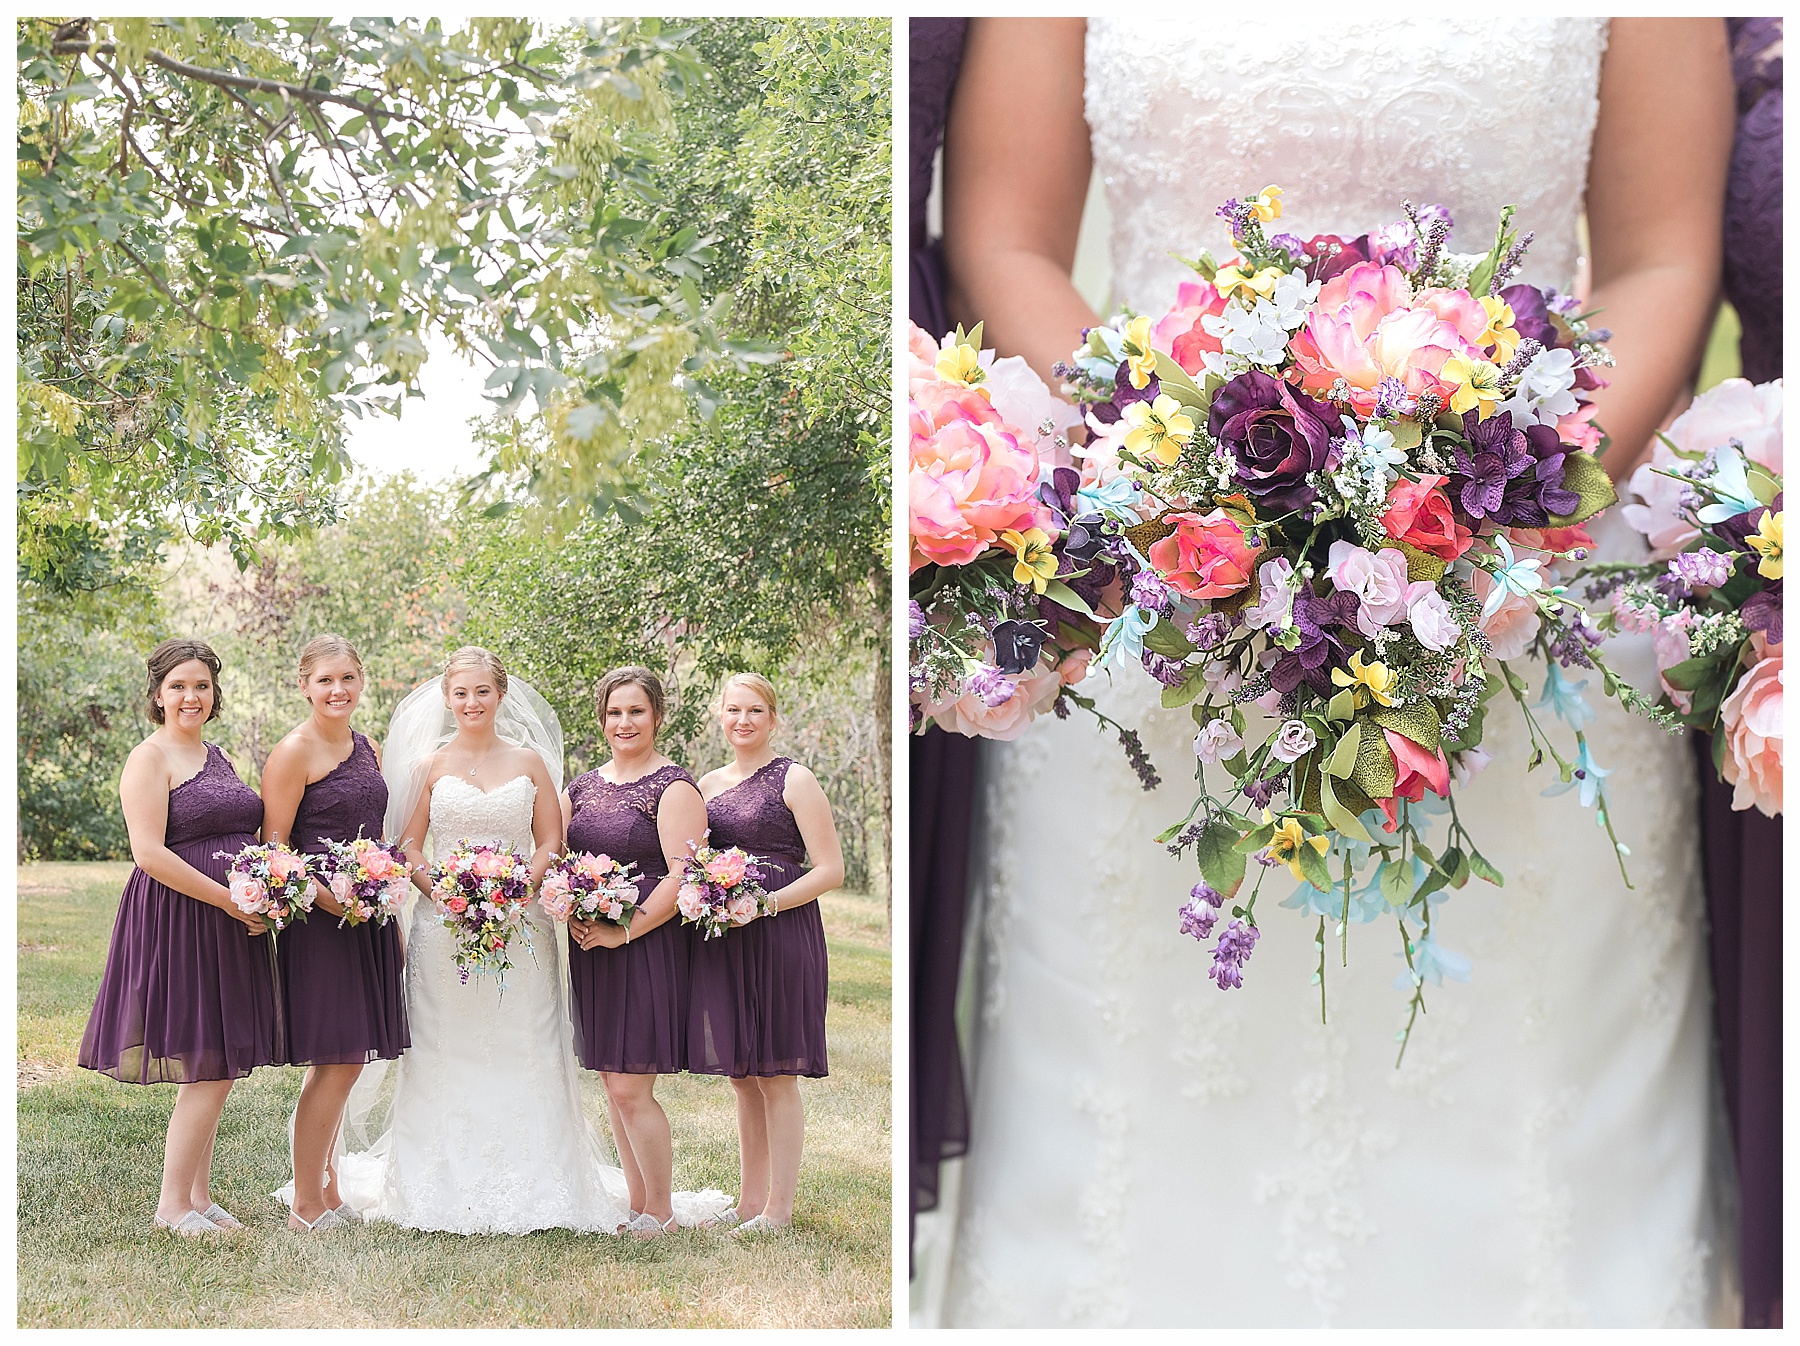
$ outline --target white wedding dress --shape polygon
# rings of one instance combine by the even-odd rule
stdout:
[[[1198,873],[1151,841],[1190,799],[1193,725],[1186,709],[1162,711],[1152,680],[1132,668],[1084,684],[1108,714],[1136,728],[1166,783],[1144,794],[1113,737],[1082,717],[1041,720],[1017,742],[985,749],[987,836],[976,848],[983,915],[977,963],[972,1128],[941,1316],[947,1325],[1293,1325],[1442,1326],[1703,1324],[1718,1307],[1728,1256],[1714,1250],[1709,1023],[1689,746],[1620,711],[1588,674],[1593,753],[1602,766],[1635,889],[1623,886],[1605,834],[1572,795],[1540,799],[1554,768],[1527,774],[1524,722],[1503,693],[1486,718],[1493,763],[1459,798],[1463,819],[1507,879],[1503,890],[1475,882],[1436,908],[1434,935],[1474,961],[1471,982],[1432,987],[1400,1070],[1393,1063],[1405,1005],[1393,916],[1351,927],[1347,970],[1328,922],[1330,1023],[1321,1027],[1312,918],[1279,907],[1294,883],[1276,870],[1257,904],[1263,934],[1237,992],[1212,985],[1206,948],[1177,933],[1177,911]],[[1186,269],[1167,255],[1223,246],[1217,202],[1280,184],[1287,214],[1273,229],[1353,235],[1397,218],[1402,198],[1452,207],[1455,251],[1484,251],[1504,203],[1537,235],[1524,278],[1569,287],[1606,30],[1601,20],[1298,19],[1278,11],[1205,18],[1089,21],[1086,112],[1111,211],[1114,299],[1140,312],[1166,309]],[[1613,654],[1638,679],[1649,672],[1641,650]]]
[[[609,1164],[582,1109],[566,993],[558,962],[562,931],[533,901],[525,922],[531,948],[517,947],[502,989],[493,975],[472,973],[465,984],[454,961],[454,937],[428,902],[415,901],[406,946],[405,979],[411,1046],[397,1064],[387,1130],[370,1148],[339,1157],[340,1193],[367,1218],[414,1228],[472,1234],[518,1234],[551,1227],[611,1233],[630,1217],[623,1170]],[[536,786],[526,775],[486,792],[460,777],[444,776],[432,788],[427,854],[463,838],[499,841],[529,855],[534,848],[532,825]],[[690,1226],[729,1204],[722,1192],[676,1193],[676,1218]]]

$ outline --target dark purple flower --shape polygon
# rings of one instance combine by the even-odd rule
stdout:
[[[1137,775],[1141,786],[1146,791],[1153,790],[1162,782],[1142,745],[1141,738],[1137,731],[1120,728],[1118,732],[1119,740],[1134,771]]]
[[[1184,628],[1184,633],[1197,649],[1203,651],[1214,649],[1225,640],[1231,629],[1231,619],[1224,614],[1215,612],[1199,616]]]
[[[1560,330],[1550,319],[1550,306],[1543,291],[1529,284],[1516,284],[1502,289],[1499,296],[1511,307],[1514,315],[1514,326],[1522,339],[1536,340],[1545,350],[1560,346],[1567,347],[1571,344],[1565,330]]]
[[[1061,545],[1061,553],[1080,566],[1088,566],[1104,547],[1106,541],[1103,529],[1104,517],[1095,511],[1068,520],[1066,534]]]
[[[1309,504],[1315,497],[1314,489],[1305,483],[1306,474],[1325,468],[1336,419],[1329,406],[1289,387],[1284,381],[1255,369],[1229,380],[1214,396],[1207,424],[1211,436],[1235,455],[1237,466],[1236,479],[1254,496],[1271,509],[1286,510]]]
[[[1244,787],[1242,792],[1245,798],[1259,808],[1267,808],[1275,795],[1285,788],[1287,782],[1288,774],[1285,769],[1273,775],[1261,778]]]
[[[1752,509],[1730,517],[1712,526],[1711,531],[1738,551],[1756,558],[1758,554],[1748,545],[1747,538],[1758,531],[1762,517],[1772,509],[1776,511],[1782,511],[1782,495],[1778,495],[1771,506],[1759,505]]]
[[[1141,662],[1146,671],[1161,684],[1167,687],[1179,686],[1187,676],[1186,666],[1180,661],[1168,658],[1150,650],[1146,650],[1142,653]]]
[[[1482,422],[1473,409],[1462,417],[1469,446],[1457,445],[1454,450],[1455,467],[1448,484],[1470,518],[1490,518],[1495,524],[1541,528],[1549,526],[1549,516],[1570,514],[1580,507],[1580,497],[1564,488],[1566,449],[1553,427],[1533,425],[1522,431],[1514,427],[1510,413],[1498,412]]]
[[[1034,623],[1017,620],[999,622],[993,629],[992,636],[995,648],[995,664],[1001,674],[1024,675],[1036,666],[1046,633],[1044,628]]]
[[[1258,928],[1233,917],[1221,933],[1213,951],[1214,961],[1207,974],[1221,989],[1242,987],[1241,969],[1251,955],[1260,933]]]
[[[1763,632],[1767,641],[1774,645],[1783,641],[1783,613],[1782,580],[1771,581],[1763,590],[1750,596],[1741,607],[1740,615],[1747,630]]]
[[[1313,260],[1307,267],[1306,276],[1309,281],[1327,281],[1356,265],[1370,260],[1369,237],[1365,234],[1349,240],[1329,233],[1313,236],[1304,247]]]
[[[1043,481],[1038,488],[1037,495],[1039,500],[1053,511],[1059,523],[1065,524],[1074,513],[1074,500],[1080,485],[1080,473],[1071,467],[1057,467],[1052,469],[1048,480]]]
[[[1329,597],[1319,597],[1308,588],[1302,586],[1295,595],[1292,610],[1295,626],[1300,634],[1300,642],[1293,650],[1285,653],[1269,671],[1269,684],[1284,695],[1291,694],[1303,680],[1322,696],[1332,695],[1331,670],[1348,666],[1350,652],[1344,641],[1333,633],[1333,628],[1354,628],[1360,602],[1355,593],[1333,589]]]
[[[1576,666],[1592,669],[1593,665],[1589,652],[1600,645],[1603,638],[1600,632],[1588,623],[1585,616],[1578,613],[1565,632],[1559,634],[1550,647],[1551,655],[1565,668]]]
[[[1095,404],[1088,409],[1091,416],[1102,424],[1112,424],[1122,418],[1126,409],[1131,403],[1139,401],[1153,401],[1160,392],[1160,380],[1154,376],[1150,377],[1146,386],[1142,389],[1134,388],[1130,378],[1130,365],[1127,361],[1120,363],[1115,374],[1114,395],[1110,402]]]

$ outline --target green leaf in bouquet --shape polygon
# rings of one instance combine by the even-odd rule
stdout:
[[[1585,521],[1616,502],[1617,497],[1610,478],[1596,456],[1584,451],[1572,451],[1565,455],[1563,489],[1576,493],[1581,503],[1575,511],[1567,515],[1550,515],[1551,527],[1567,527]]]
[[[1248,855],[1268,845],[1275,832],[1275,824],[1271,822],[1259,825],[1239,838],[1232,848],[1239,854]]]
[[[1392,753],[1380,732],[1365,732],[1360,739],[1356,763],[1348,780],[1371,801],[1392,797],[1397,781],[1397,770]]]
[[[1761,464],[1746,457],[1745,462],[1747,483],[1755,499],[1762,505],[1772,505],[1775,499],[1783,491],[1781,480]]]
[[[1709,679],[1717,676],[1722,659],[1716,655],[1710,655],[1703,658],[1691,658],[1680,662],[1664,670],[1662,676],[1672,686],[1685,691],[1695,690]]]
[[[1333,696],[1327,706],[1326,715],[1328,720],[1338,722],[1352,719],[1355,707],[1354,688],[1345,688]]]
[[[1304,878],[1320,891],[1329,892],[1333,886],[1333,881],[1328,868],[1325,855],[1320,853],[1308,840],[1299,846],[1296,855]]]
[[[1249,769],[1249,761],[1246,753],[1240,752],[1225,760],[1220,763],[1235,780],[1242,781]]]
[[[1489,252],[1470,274],[1466,289],[1473,295],[1486,295],[1498,267],[1516,240],[1517,231],[1509,227],[1516,207],[1507,205],[1502,208],[1496,234],[1495,242]]]
[[[1395,449],[1410,450],[1419,446],[1423,439],[1423,428],[1416,419],[1408,417],[1398,417],[1388,422],[1387,427],[1393,439]]]
[[[1085,600],[1065,583],[1059,580],[1051,579],[1046,584],[1044,596],[1059,605],[1081,613],[1096,620],[1100,620]]]
[[[1368,716],[1381,728],[1394,731],[1431,752],[1439,752],[1441,745],[1441,722],[1436,708],[1428,701],[1420,701],[1397,707],[1373,707]]]
[[[1392,907],[1402,911],[1410,904],[1413,887],[1411,865],[1398,859],[1391,859],[1382,865],[1379,877],[1380,892],[1384,900]]]
[[[1339,796],[1329,772],[1319,778],[1320,803],[1327,822],[1339,833],[1366,844],[1373,844],[1373,840],[1355,812]]]
[[[1164,708],[1173,709],[1193,701],[1204,688],[1204,679],[1201,668],[1194,668],[1189,671],[1180,684],[1162,689],[1161,703]]]
[[[1398,539],[1389,539],[1385,546],[1399,550],[1407,560],[1408,582],[1428,581],[1435,584],[1448,568],[1448,563],[1413,545]]]
[[[1340,738],[1331,754],[1326,767],[1326,775],[1347,779],[1354,771],[1363,734],[1364,722],[1353,720],[1346,731]]]
[[[1146,649],[1170,659],[1181,660],[1193,653],[1195,648],[1176,623],[1165,619],[1159,621],[1144,637],[1143,643]]]
[[[1477,852],[1471,851],[1468,858],[1470,870],[1476,876],[1498,887],[1504,887],[1504,879],[1501,873]]]
[[[1147,555],[1150,547],[1176,531],[1173,524],[1165,522],[1167,516],[1163,515],[1123,529],[1123,534],[1139,552]]]
[[[1160,382],[1162,391],[1167,393],[1185,406],[1192,407],[1204,415],[1210,408],[1211,396],[1205,393],[1169,354],[1157,351],[1153,372]]]
[[[1432,894],[1446,886],[1449,878],[1441,869],[1434,867],[1427,872],[1423,882],[1411,897],[1414,902],[1422,902]]]
[[[1457,846],[1452,846],[1439,857],[1437,864],[1438,870],[1445,875],[1449,885],[1460,889],[1465,885],[1469,877],[1470,871],[1467,855]]]
[[[1197,842],[1196,852],[1200,868],[1208,884],[1223,895],[1231,896],[1242,882],[1246,869],[1247,855],[1237,849],[1239,838],[1235,830],[1224,820],[1216,818],[1208,822]]]
[[[1218,265],[1209,250],[1202,250],[1198,258],[1189,259],[1172,252],[1169,255],[1201,276],[1208,283],[1212,282],[1217,273]]]

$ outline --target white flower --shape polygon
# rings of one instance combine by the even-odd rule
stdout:
[[[1220,339],[1225,353],[1264,367],[1279,366],[1285,355],[1289,335],[1274,304],[1259,298],[1252,307],[1246,308],[1235,302],[1227,305],[1222,314],[1205,316],[1202,320],[1203,330]]]
[[[1007,424],[1029,435],[1037,436],[1046,420],[1053,424],[1053,433],[1065,433],[1082,422],[1080,409],[1056,397],[1022,357],[995,358],[993,351],[983,351],[978,359],[987,374],[982,386],[986,391],[995,410]]]
[[[1202,670],[1203,680],[1211,696],[1227,697],[1244,684],[1244,679],[1239,673],[1235,663],[1227,660],[1214,660],[1207,663]]]
[[[1284,723],[1271,743],[1272,754],[1284,762],[1293,763],[1316,747],[1316,734],[1300,720],[1289,720]]]
[[[1263,563],[1258,570],[1260,591],[1257,603],[1245,609],[1243,616],[1249,628],[1282,630],[1291,625],[1291,613],[1295,590],[1295,582],[1291,563],[1285,556]]]
[[[1539,352],[1525,368],[1511,397],[1496,409],[1511,412],[1514,424],[1520,428],[1533,423],[1553,425],[1563,416],[1576,410],[1578,403],[1572,391],[1575,379],[1574,353],[1568,349],[1550,348]]]
[[[1291,271],[1279,277],[1274,288],[1272,303],[1277,315],[1277,319],[1287,331],[1295,330],[1304,323],[1310,308],[1322,284],[1317,281],[1307,282],[1303,271]]]
[[[1203,763],[1213,765],[1242,751],[1244,745],[1240,736],[1226,719],[1213,719],[1208,722],[1194,740],[1194,752]]]

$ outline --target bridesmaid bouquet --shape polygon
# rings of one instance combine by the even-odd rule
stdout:
[[[399,846],[360,836],[349,842],[326,841],[328,854],[315,861],[319,878],[344,909],[339,928],[371,922],[384,925],[402,911],[411,888],[410,869]]]
[[[1451,789],[1487,764],[1481,734],[1486,703],[1503,688],[1526,714],[1536,767],[1547,758],[1612,836],[1599,767],[1582,730],[1591,713],[1562,668],[1597,668],[1609,696],[1668,721],[1603,663],[1597,631],[1563,579],[1593,544],[1582,525],[1614,500],[1590,397],[1612,360],[1575,299],[1512,280],[1528,245],[1504,211],[1485,254],[1449,253],[1450,212],[1432,205],[1355,238],[1265,232],[1283,212],[1279,187],[1221,206],[1237,255],[1222,265],[1203,252],[1169,310],[1094,327],[1058,373],[1081,408],[1086,444],[1069,446],[1045,414],[1031,456],[985,386],[993,363],[959,330],[937,347],[914,331],[912,392],[913,688],[916,715],[965,733],[1011,738],[1036,713],[1093,705],[1071,688],[1088,669],[1135,664],[1163,685],[1163,706],[1192,708],[1199,793],[1187,815],[1158,838],[1175,854],[1194,851],[1203,877],[1182,912],[1182,932],[1207,940],[1230,901],[1208,975],[1233,988],[1259,934],[1253,913],[1263,877],[1284,868],[1302,885],[1287,903],[1317,916],[1322,1013],[1326,927],[1398,914],[1416,1018],[1424,981],[1468,975],[1466,962],[1433,942],[1430,897],[1474,878],[1503,882],[1456,818]],[[1537,703],[1574,730],[1575,751],[1560,753],[1527,701],[1524,660],[1542,661],[1547,683]],[[1119,732],[1147,790],[1158,780],[1130,731]],[[1448,844],[1429,846],[1423,830],[1449,800]],[[1254,703],[1272,719],[1267,737],[1250,735],[1243,708]],[[1215,794],[1203,767],[1222,767],[1231,786]],[[1079,466],[1051,465],[1053,449]]]
[[[639,894],[631,864],[620,862],[604,854],[571,853],[552,859],[541,883],[538,900],[545,911],[555,920],[568,921],[572,916],[587,921],[607,921],[627,927],[639,909]]]
[[[511,966],[510,951],[514,935],[524,938],[529,948],[529,936],[523,933],[526,908],[530,895],[530,871],[528,861],[516,851],[496,843],[478,843],[464,839],[432,866],[432,895],[446,926],[456,934],[455,960],[465,984],[471,971],[493,973],[502,977]]]
[[[219,851],[214,857],[229,859],[228,886],[232,901],[242,912],[261,914],[277,932],[298,921],[304,921],[315,900],[306,856],[280,845],[249,845],[234,853]]]
[[[722,850],[690,841],[690,855],[681,862],[681,884],[677,894],[677,910],[684,923],[698,925],[705,939],[723,935],[726,931],[775,912],[775,898],[761,887],[763,875],[760,859],[737,847]]]
[[[1598,624],[1603,630],[1652,632],[1663,708],[1683,724],[1713,734],[1714,767],[1734,789],[1733,809],[1756,808],[1771,818],[1782,812],[1783,730],[1783,541],[1782,382],[1755,385],[1733,378],[1702,394],[1670,427],[1650,462],[1637,469],[1628,486],[1637,500],[1623,507],[1623,518],[1646,537],[1655,560],[1644,565],[1589,565],[1589,601],[1611,601]]]

